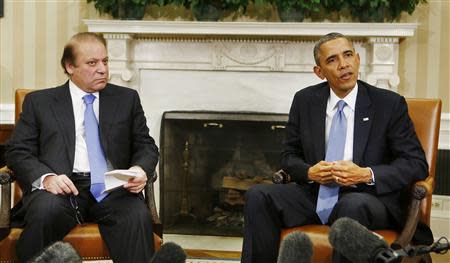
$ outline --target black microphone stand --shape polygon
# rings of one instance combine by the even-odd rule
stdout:
[[[450,244],[447,238],[441,237],[438,241],[428,246],[423,245],[415,246],[409,246],[409,245],[404,248],[396,250],[388,249],[381,249],[376,255],[374,259],[373,263],[395,263],[400,262],[401,258],[406,257],[411,257],[423,255],[428,254],[432,252],[434,253],[445,254],[450,248]]]

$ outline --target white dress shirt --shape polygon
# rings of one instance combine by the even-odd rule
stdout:
[[[69,89],[71,97],[74,116],[75,126],[75,148],[74,163],[73,172],[89,172],[90,168],[85,136],[84,119],[84,114],[86,106],[83,100],[83,96],[90,94],[83,91],[70,80],[69,81]],[[43,175],[32,183],[32,191],[39,189],[44,189],[42,182],[49,175],[57,175],[53,173],[49,173]],[[99,92],[91,93],[91,94],[97,97],[96,98],[93,103],[94,113],[98,122],[99,116]],[[112,167],[111,166],[108,161],[108,168]]]
[[[88,94],[79,88],[71,81],[69,81],[69,88],[71,96],[74,116],[75,124],[75,148],[74,163],[73,172],[89,172],[90,170],[86,141],[84,123],[84,114],[86,106],[83,100],[83,97]],[[98,123],[99,117],[99,92],[90,93],[96,97],[93,103],[94,112]]]
[[[352,90],[345,98],[341,99],[330,88],[330,95],[327,102],[326,115],[326,151],[328,144],[328,140],[332,122],[333,117],[337,111],[337,103],[339,100],[343,100],[346,102],[346,106],[342,109],[347,120],[346,141],[345,145],[344,152],[343,160],[352,161],[353,159],[353,145],[354,125],[355,107],[358,90],[358,85],[356,85]]]
[[[332,89],[330,89],[330,95],[327,102],[326,117],[326,150],[327,150],[329,134],[331,129],[332,120],[337,110],[337,104],[339,100],[343,100],[346,102],[346,106],[342,109],[347,120],[346,141],[345,145],[344,152],[343,160],[348,161],[353,161],[354,130],[355,110],[356,100],[358,92],[358,82],[355,86],[347,96],[341,99],[336,95]],[[375,185],[375,179],[373,171],[369,166],[370,171],[372,176],[372,182],[366,184],[371,185]]]

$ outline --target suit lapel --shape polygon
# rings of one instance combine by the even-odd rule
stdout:
[[[54,95],[54,103],[50,106],[56,119],[57,123],[66,142],[67,155],[71,165],[73,165],[74,160],[75,148],[75,123],[73,111],[72,101],[70,93],[68,81],[63,86],[56,88]]]
[[[328,84],[326,84],[320,89],[319,89],[315,95],[316,99],[309,101],[309,106],[311,110],[311,114],[310,125],[312,129],[314,147],[315,159],[316,163],[317,161],[324,160],[325,156],[325,130],[326,112],[327,102],[329,95],[330,90]]]
[[[111,128],[109,124],[114,123],[114,116],[116,116],[116,112],[119,104],[117,99],[115,97],[116,95],[112,91],[113,87],[108,84],[100,93],[99,117],[100,121],[100,125],[101,141],[105,154],[108,152],[107,149],[108,146],[107,141],[108,135]]]
[[[368,92],[367,87],[364,83],[358,81],[358,86],[359,88],[355,108],[354,133],[353,156],[353,162],[359,165],[366,147],[370,131],[374,119],[374,112]]]

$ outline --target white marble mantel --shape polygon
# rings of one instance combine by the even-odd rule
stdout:
[[[398,74],[398,52],[400,39],[413,36],[418,24],[360,23],[282,23],[248,22],[124,21],[112,20],[85,20],[88,31],[102,33],[106,39],[110,61],[110,81],[139,91],[151,134],[159,146],[161,119],[164,111],[179,110],[245,111],[258,112],[287,113],[294,95],[298,90],[321,81],[311,70],[315,64],[312,52],[315,42],[323,35],[330,32],[340,32],[352,38],[355,48],[361,57],[360,78],[374,85],[395,91],[400,81]],[[157,201],[159,205],[159,184],[155,185]]]
[[[399,40],[406,37],[413,36],[418,24],[414,23],[284,23],[262,22],[203,22],[181,21],[133,21],[111,20],[84,20],[89,32],[103,33],[108,42],[111,65],[111,75],[112,81],[139,89],[139,84],[132,81],[141,66],[146,67],[145,63],[137,63],[140,59],[138,43],[145,39],[150,42],[160,41],[165,42],[208,42],[214,49],[209,66],[204,64],[199,68],[199,64],[192,60],[189,65],[177,63],[171,59],[169,65],[163,61],[156,62],[171,68],[189,69],[193,64],[195,68],[202,70],[236,70],[237,66],[248,65],[238,70],[275,71],[303,72],[307,63],[291,63],[287,65],[285,57],[296,45],[301,49],[305,47],[305,42],[313,43],[315,39],[329,32],[339,32],[360,41],[362,50],[358,50],[363,57],[361,78],[374,85],[389,89],[396,90],[400,80],[398,74],[398,52]],[[201,44],[182,46],[184,52],[189,53],[191,49],[204,48]],[[239,58],[227,51],[239,47]],[[248,56],[252,51],[255,55],[253,59]],[[163,47],[165,54],[170,49]],[[147,52],[158,52],[158,50],[152,49]],[[311,50],[305,50],[306,55]],[[311,56],[308,62],[313,62]],[[225,42],[227,47],[222,46]],[[267,51],[268,42],[270,46]]]
[[[84,20],[90,32],[113,33],[142,34],[167,34],[190,35],[216,35],[261,36],[321,36],[330,32],[339,32],[348,36],[379,37],[404,37],[413,36],[418,24],[416,23],[310,23],[285,23],[263,22],[202,22],[180,21],[143,21],[121,20]]]

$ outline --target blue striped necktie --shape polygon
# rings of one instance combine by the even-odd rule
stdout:
[[[96,98],[93,94],[88,94],[83,97],[84,102],[86,105],[84,116],[84,122],[86,141],[87,149],[88,153],[91,177],[91,185],[90,190],[92,194],[99,203],[103,199],[107,196],[107,192],[102,194],[102,192],[105,188],[105,180],[104,173],[107,172],[107,165],[106,160],[100,141],[99,127],[93,108],[93,103]]]
[[[329,134],[327,150],[325,160],[330,162],[335,161],[342,160],[344,156],[344,151],[346,139],[347,121],[343,110],[346,105],[345,101],[339,100],[337,104],[338,109],[333,117],[331,127]],[[327,223],[332,210],[337,202],[339,194],[339,185],[333,183],[325,185],[320,185],[317,203],[316,212],[324,225]]]

